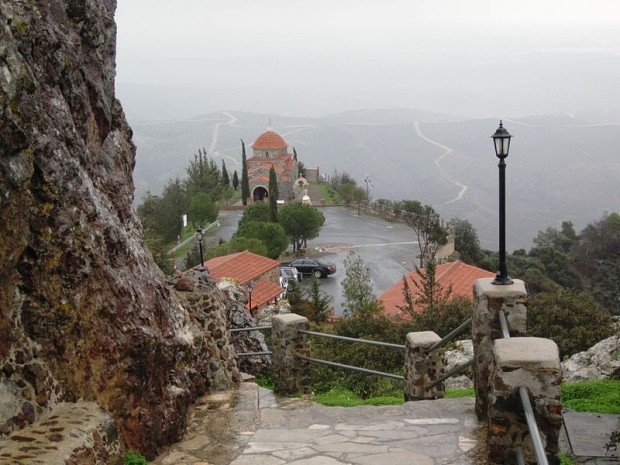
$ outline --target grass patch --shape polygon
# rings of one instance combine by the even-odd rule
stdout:
[[[320,192],[322,197],[325,202],[325,205],[341,205],[344,203],[338,194],[338,193],[333,190],[330,184],[322,182],[317,183],[313,184]]]
[[[471,388],[451,389],[447,389],[445,393],[445,397],[448,398],[456,398],[471,397],[475,397],[475,391],[473,387]]]
[[[564,407],[580,412],[588,412],[608,414],[620,414],[620,380],[600,380],[596,381],[584,381],[572,383],[566,383],[562,385],[562,403]]]
[[[354,393],[346,389],[334,388],[326,392],[314,395],[314,401],[320,404],[328,406],[355,407],[353,406],[371,405],[375,406],[386,405],[396,405],[404,403],[403,397],[395,397],[391,396],[377,397],[366,399],[361,399]]]

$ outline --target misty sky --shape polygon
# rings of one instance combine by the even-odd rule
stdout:
[[[619,103],[620,61],[620,7],[616,0],[521,0],[517,1],[409,0],[287,0],[228,0],[220,2],[200,0],[118,0],[117,87],[123,83],[146,84],[185,89],[209,88],[219,91],[219,110],[277,111],[306,116],[323,111],[338,112],[356,107],[383,108],[411,107],[476,117],[499,115],[521,116],[564,111],[595,110]],[[271,98],[253,101],[234,97],[242,88]],[[187,101],[187,116],[197,112],[196,102]]]

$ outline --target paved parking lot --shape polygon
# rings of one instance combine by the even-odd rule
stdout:
[[[345,277],[344,260],[351,249],[359,255],[370,268],[373,287],[377,296],[389,288],[415,267],[414,260],[419,253],[413,230],[404,224],[388,222],[380,218],[357,214],[357,210],[343,207],[325,207],[320,209],[326,220],[318,238],[308,242],[307,256],[319,256],[336,264],[337,270],[335,274],[320,280],[322,290],[334,298],[334,308],[336,317],[342,315],[342,281]],[[243,211],[222,211],[219,218],[222,225],[212,240],[215,245],[220,237],[227,241],[236,230],[236,226]],[[309,287],[311,280],[307,276],[302,283],[303,288]],[[282,257],[283,260],[291,260],[295,257]]]
[[[387,222],[379,218],[363,215],[357,215],[357,210],[340,207],[321,208],[326,220],[319,237],[308,243],[308,255],[319,256],[336,264],[337,270],[335,274],[321,280],[321,289],[334,298],[334,308],[336,317],[342,315],[342,282],[345,277],[344,261],[349,252],[353,251],[360,256],[370,268],[373,287],[377,296],[389,288],[415,267],[414,260],[419,253],[413,230],[404,224]],[[307,288],[310,284],[310,279],[305,279],[301,286]]]

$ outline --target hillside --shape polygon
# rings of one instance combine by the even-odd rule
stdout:
[[[322,174],[330,175],[336,170],[349,172],[362,184],[365,176],[369,175],[374,187],[370,197],[391,199],[414,198],[433,205],[447,221],[452,215],[470,220],[478,230],[483,247],[497,248],[497,163],[490,138],[498,124],[497,119],[466,119],[411,109],[353,111],[316,118],[296,118],[230,111],[210,114],[184,120],[153,122],[131,121],[138,153],[134,176],[137,202],[147,190],[158,193],[169,178],[183,175],[187,162],[201,146],[217,161],[224,159],[229,171],[240,170],[240,138],[250,145],[266,128],[271,117],[274,129],[293,147],[307,167],[319,166]],[[620,173],[620,163],[615,155],[620,144],[619,124],[594,123],[569,114],[505,120],[505,125],[514,137],[510,155],[507,161],[507,191],[508,249],[529,247],[537,231],[569,219],[580,229],[606,211],[619,210],[620,195],[615,187]]]

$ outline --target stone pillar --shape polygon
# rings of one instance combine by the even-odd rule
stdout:
[[[537,465],[532,440],[525,418],[524,411],[519,392],[520,386],[527,389],[549,464],[558,464],[558,439],[562,422],[561,409],[561,367],[558,347],[552,340],[532,337],[521,338],[499,339],[494,342],[494,365],[491,373],[488,409],[488,445],[490,465],[514,463],[515,449],[522,448],[527,465]]]
[[[440,398],[444,397],[445,387],[445,381],[426,391],[423,387],[440,378],[445,372],[446,361],[445,356],[445,348],[440,348],[427,355],[427,349],[442,339],[435,332],[429,331],[407,333],[405,355],[404,393],[405,401]]]
[[[479,420],[487,418],[487,406],[489,379],[490,370],[493,363],[493,341],[502,337],[499,316],[499,311],[504,310],[511,336],[524,336],[526,328],[527,308],[526,309],[527,292],[524,282],[516,279],[512,285],[492,285],[493,278],[477,279],[474,288],[474,302],[472,320],[472,336],[475,362],[474,367],[475,376],[474,380],[476,395],[476,413]]]
[[[292,313],[272,316],[272,336],[271,340],[272,350],[272,370],[275,386],[274,391],[279,394],[294,394],[307,395],[311,393],[310,376],[310,362],[298,359],[299,355],[310,357],[309,335],[298,333],[298,330],[308,330],[308,318]]]

